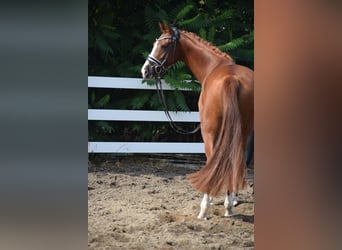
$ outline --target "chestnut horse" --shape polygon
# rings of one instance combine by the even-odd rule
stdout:
[[[253,128],[254,112],[254,74],[252,70],[244,66],[236,64],[230,56],[193,33],[171,27],[165,22],[159,24],[161,35],[155,42],[152,50],[141,70],[143,78],[148,79],[162,74],[166,67],[180,60],[184,62],[201,84],[201,91],[198,103],[200,118],[201,132],[205,147],[206,161],[205,167],[198,171],[187,176],[194,189],[204,194],[200,207],[199,219],[206,219],[211,197],[224,193],[226,195],[224,205],[226,209],[225,216],[233,216],[233,202],[238,191],[244,189],[246,185],[246,164],[244,160],[244,154],[249,136]]]

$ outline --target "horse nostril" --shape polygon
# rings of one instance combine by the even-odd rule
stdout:
[[[142,71],[143,78],[144,77],[146,77],[148,73],[148,70],[146,66]]]

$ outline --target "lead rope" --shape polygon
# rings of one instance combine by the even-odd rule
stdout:
[[[180,127],[174,122],[168,109],[164,93],[162,87],[161,77],[160,74],[158,74],[155,79],[156,79],[156,87],[159,99],[163,107],[164,111],[165,114],[169,121],[169,123],[172,129],[178,133],[183,134],[193,134],[200,130],[200,123],[194,130],[190,131],[186,130],[181,127]]]

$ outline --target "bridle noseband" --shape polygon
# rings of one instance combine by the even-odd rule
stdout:
[[[152,55],[150,54],[147,58],[147,60],[153,64],[152,68],[155,74],[156,74],[159,76],[165,72],[165,66],[164,66],[170,55],[172,49],[173,51],[173,62],[174,60],[175,53],[177,41],[179,40],[180,36],[180,34],[177,28],[173,27],[172,26],[173,34],[173,35],[162,36],[155,40],[158,41],[167,39],[171,39],[172,41],[171,45],[169,47],[168,45],[168,50],[163,60],[161,61],[156,58]]]

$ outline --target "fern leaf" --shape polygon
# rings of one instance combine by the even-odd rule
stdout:
[[[193,24],[200,19],[201,15],[200,13],[196,15],[192,18],[185,20],[179,22],[179,25],[182,26],[191,26],[191,24]]]
[[[135,109],[141,109],[148,101],[150,97],[150,94],[145,91],[139,91],[139,92],[132,100],[132,108]]]
[[[207,34],[205,29],[204,28],[200,28],[199,32],[198,32],[200,37],[206,40],[207,40],[207,35],[205,34]]]
[[[186,67],[186,65],[183,61],[179,61],[177,62],[170,67],[171,70],[179,70]]]
[[[173,20],[172,24],[175,25],[177,24],[177,17],[180,11],[181,12],[187,4],[186,2],[182,2],[180,3],[176,6],[173,8],[169,10],[168,14],[170,19]]]
[[[111,133],[115,132],[115,130],[108,122],[104,121],[98,121],[96,124],[97,127],[104,133]]]
[[[95,40],[96,47],[105,54],[112,54],[113,52],[112,48],[110,46],[103,35],[101,34],[103,33],[97,32],[97,34]]]
[[[234,50],[242,46],[243,45],[251,43],[254,39],[254,32],[249,32],[251,33],[242,36],[238,38],[234,39],[227,43],[219,46],[220,49],[224,51],[229,51]]]
[[[216,30],[215,26],[211,26],[209,29],[207,36],[208,41],[212,42],[214,41],[215,33],[216,35]]]
[[[115,28],[109,25],[101,25],[101,30],[104,35],[109,38],[113,40],[115,40],[121,37],[120,36],[119,34],[115,32]]]
[[[159,9],[157,13],[153,14],[156,15],[158,17],[159,21],[169,21],[169,19],[168,15],[166,11],[162,9]],[[158,23],[155,23],[156,28],[157,26],[156,24]]]
[[[151,97],[149,100],[149,104],[151,108],[158,110],[162,110],[163,108],[158,94],[155,92]]]
[[[174,93],[172,92],[168,92],[166,95],[166,99],[167,105],[168,110],[172,111],[176,111],[177,109],[177,103],[174,97]]]
[[[101,98],[101,99],[96,102],[95,106],[98,107],[103,107],[108,103],[110,99],[110,95],[108,94],[106,94],[106,95]]]
[[[90,101],[92,105],[95,104],[95,100],[96,96],[95,98],[95,93],[93,90],[91,93]]]
[[[145,9],[145,14],[144,12],[145,18],[145,23],[149,30],[154,31],[156,31],[156,27],[159,20],[158,21],[158,17],[156,17],[155,12],[156,12],[151,6],[147,6]]]
[[[188,111],[190,110],[186,102],[184,94],[180,91],[175,91],[174,93],[176,102],[177,104],[177,110],[184,111]]]
[[[219,15],[215,18],[215,20],[216,22],[224,20],[225,21],[227,21],[227,19],[232,18],[236,13],[237,12],[233,9],[229,9],[224,11]]]
[[[143,79],[142,82],[142,84],[147,83],[145,84],[152,86],[150,85],[155,85],[155,80],[153,79]]]
[[[186,5],[181,11],[180,10],[177,16],[176,15],[176,19],[181,19],[185,17],[194,7],[192,4],[188,4],[190,5]]]
[[[236,49],[241,46],[244,42],[245,41],[241,38],[236,38],[238,39],[235,39],[223,45],[220,45],[219,48],[224,51],[230,51]]]

